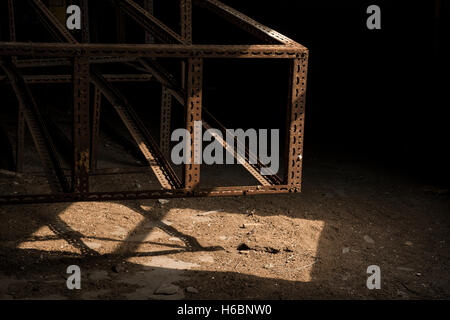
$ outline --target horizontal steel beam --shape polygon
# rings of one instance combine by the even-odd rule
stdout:
[[[85,56],[90,57],[107,56],[124,57],[183,58],[197,57],[208,58],[251,58],[274,59],[291,59],[304,57],[307,53],[307,49],[299,46],[273,45],[193,45],[147,44],[73,44],[51,43],[22,43],[0,42],[0,56],[4,56],[53,57],[66,57]]]
[[[73,75],[24,75],[23,78],[27,84],[42,84],[49,83],[47,84],[64,83],[72,83],[73,79]],[[147,82],[155,80],[150,74],[104,74],[103,77],[109,82]],[[0,82],[8,83],[7,76],[0,76]]]
[[[27,59],[17,60],[15,63],[18,68],[27,68],[54,67],[65,66],[69,67],[73,66],[72,60],[63,58],[59,58],[47,59],[43,58],[41,59]],[[90,64],[98,64],[119,63],[123,63],[132,62],[137,60],[137,58],[117,57],[90,57],[89,60]]]
[[[151,199],[177,198],[200,197],[220,197],[231,196],[254,195],[270,194],[291,193],[298,193],[300,190],[287,185],[279,185],[275,186],[240,186],[208,188],[192,190],[181,189],[165,190],[147,190],[139,191],[83,193],[85,194],[75,193],[47,194],[41,195],[26,195],[0,196],[0,205],[9,205],[33,203],[52,203],[56,202],[93,201],[123,201],[128,200]]]

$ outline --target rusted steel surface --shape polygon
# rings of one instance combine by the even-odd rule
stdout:
[[[167,87],[163,86],[162,85],[161,101],[161,105],[160,128],[160,146],[162,154],[168,159],[170,158],[170,152],[171,130],[171,123],[172,95]]]
[[[20,43],[0,42],[0,56],[10,56],[14,55],[21,56],[71,57],[78,56],[98,57],[102,56],[131,57],[164,58],[189,58],[193,57],[212,58],[232,58],[287,59],[299,58],[305,56],[307,51],[303,47],[279,45],[210,45],[154,44],[150,45],[132,44],[73,44],[51,43]]]
[[[207,189],[188,190],[184,189],[168,190],[151,190],[135,191],[113,192],[96,192],[80,194],[81,193],[65,193],[53,194],[31,195],[17,195],[0,197],[0,204],[13,204],[36,203],[61,202],[88,201],[114,201],[125,200],[148,199],[176,198],[193,197],[213,197],[240,196],[287,193],[294,192],[289,185],[276,185],[267,187],[263,186],[249,186],[227,187],[219,187]]]
[[[73,133],[74,155],[72,182],[72,189],[76,192],[84,193],[89,191],[90,144],[90,112],[89,108],[90,102],[90,78],[89,61],[86,57],[74,58],[74,64],[73,89],[74,93],[73,114]]]
[[[72,62],[70,59],[58,58],[52,59],[27,59],[17,60],[16,65],[20,68],[40,68],[55,67],[68,66],[72,66]],[[92,64],[123,63],[133,62],[137,60],[137,58],[117,57],[89,57],[89,62]]]
[[[184,41],[188,43],[192,43],[192,0],[180,0],[180,6],[181,28],[181,36]]]
[[[80,33],[72,33],[52,13],[41,0],[28,0],[42,24],[54,38],[56,42],[49,43],[35,42],[16,42],[16,27],[14,18],[18,13],[13,0],[8,0],[9,32],[10,42],[0,42],[0,65],[7,75],[0,77],[0,83],[12,86],[19,102],[16,156],[17,170],[22,172],[25,126],[28,127],[44,167],[44,171],[53,193],[45,195],[28,195],[0,196],[0,204],[79,201],[97,201],[185,197],[226,196],[300,192],[302,184],[303,140],[304,134],[306,82],[308,63],[308,51],[304,46],[228,6],[217,0],[179,0],[180,18],[178,31],[172,30],[154,15],[153,0],[109,0],[118,12],[117,27],[118,43],[90,43],[98,34],[92,35],[90,30],[99,30],[89,6],[89,0],[75,1],[82,9],[82,29]],[[287,130],[284,180],[275,174],[266,176],[259,173],[264,166],[259,159],[236,139],[234,143],[245,150],[245,157],[240,163],[259,183],[255,186],[245,186],[206,188],[202,187],[198,155],[201,130],[196,132],[194,125],[199,122],[204,130],[218,128],[225,136],[228,130],[202,105],[204,60],[217,58],[260,59],[287,59],[290,63],[290,72],[287,116]],[[50,136],[29,88],[30,84],[55,84],[59,83],[73,84],[73,157],[72,169],[68,173],[62,170]],[[103,97],[110,103],[132,136],[135,148],[147,161],[146,165],[133,168],[96,168]],[[192,6],[200,6],[232,23],[262,41],[259,45],[206,45],[194,43]],[[147,127],[117,87],[111,84],[115,82],[142,82],[157,81],[161,88],[160,141],[156,142]],[[121,174],[152,171],[161,185],[159,190],[111,192],[89,192],[89,176],[108,174]],[[170,146],[172,110],[172,102],[183,107],[186,128],[191,134],[190,164],[184,164],[182,177],[177,177],[170,161]],[[141,44],[126,44],[124,15],[142,28],[144,36]],[[176,58],[181,66],[180,76],[173,75],[158,62],[158,58]],[[127,67],[133,67],[138,73],[100,72],[96,66],[101,64],[107,71],[110,64],[121,64]],[[237,159],[236,154],[219,135],[216,140]],[[60,68],[71,69],[73,74],[61,73]],[[70,188],[65,174],[72,176]],[[56,72],[43,72],[48,68],[55,68]],[[25,76],[20,73],[21,69],[27,69]],[[91,84],[93,97],[90,99]]]
[[[303,152],[304,125],[305,119],[305,108],[306,82],[308,62],[308,58],[307,57],[303,59],[294,59],[291,63],[290,81],[291,85],[288,103],[288,119],[287,124],[288,136],[287,180],[287,184],[299,189],[301,188],[302,176]]]
[[[186,108],[186,128],[191,136],[191,144],[188,152],[189,164],[185,165],[183,174],[184,178],[184,187],[187,189],[192,189],[197,187],[200,182],[200,161],[199,157],[200,151],[200,142],[202,139],[202,133],[195,130],[195,123],[202,120],[202,89],[203,67],[203,60],[198,58],[196,59],[189,59],[187,65],[188,70],[186,84],[187,82],[186,100],[185,104]]]
[[[68,83],[72,83],[73,79],[73,75],[58,75],[23,75],[24,81],[28,84],[45,84]],[[103,77],[109,82],[148,82],[154,80],[152,76],[148,74],[104,74]],[[5,84],[9,82],[6,76],[0,76],[0,81],[4,82]]]
[[[91,157],[90,161],[91,167],[91,173],[96,172],[98,168],[98,163],[97,159],[98,153],[98,148],[100,129],[101,110],[102,100],[102,95],[100,90],[95,86],[94,93],[94,98],[92,114],[92,120],[91,143]]]

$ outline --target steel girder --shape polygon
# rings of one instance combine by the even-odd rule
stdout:
[[[11,84],[19,101],[17,155],[17,171],[23,171],[23,143],[24,127],[26,122],[34,139],[53,193],[45,195],[26,195],[0,196],[0,204],[48,202],[117,200],[182,197],[246,195],[276,193],[300,192],[302,184],[304,117],[308,59],[308,50],[300,44],[216,0],[180,0],[180,34],[172,30],[153,15],[153,0],[142,0],[143,6],[132,0],[110,0],[120,14],[124,14],[142,27],[145,33],[143,44],[108,44],[90,43],[89,0],[77,0],[83,12],[81,43],[61,24],[41,0],[28,0],[43,23],[57,43],[16,42],[14,0],[8,0],[10,36],[10,42],[0,41],[0,65],[7,75],[0,78],[0,83]],[[261,59],[288,59],[291,66],[287,121],[286,177],[263,176],[258,172],[263,166],[257,156],[246,149],[247,158],[241,165],[260,182],[257,186],[202,188],[200,166],[195,164],[185,165],[182,176],[177,177],[169,160],[170,119],[172,115],[172,97],[184,107],[186,129],[194,136],[191,147],[193,160],[199,147],[196,141],[193,127],[194,121],[202,121],[204,129],[212,128],[211,123],[225,134],[227,129],[203,106],[202,98],[203,76],[203,60],[216,58]],[[89,176],[134,171],[121,169],[97,170],[96,146],[98,139],[102,96],[108,100],[119,115],[149,164],[135,169],[153,171],[162,187],[158,190],[111,192],[89,192]],[[72,187],[69,186],[53,147],[53,143],[27,85],[38,83],[72,83],[74,92],[73,146]],[[207,9],[260,39],[264,43],[255,45],[205,45],[193,43],[192,18],[193,4]],[[161,116],[160,143],[156,142],[125,98],[111,83],[116,82],[135,82],[156,81],[161,84]],[[134,67],[142,73],[136,74],[101,74],[93,65],[111,63],[123,63]],[[181,60],[181,79],[177,79],[157,63],[157,58],[177,58]],[[22,75],[19,69],[28,68],[37,71],[54,67],[71,67],[74,74],[36,74]],[[229,152],[234,153],[220,137],[215,138]],[[94,87],[92,107],[90,101],[90,83]],[[256,164],[250,164],[250,159],[256,160]]]

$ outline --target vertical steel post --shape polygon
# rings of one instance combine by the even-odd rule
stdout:
[[[190,134],[191,139],[190,152],[188,156],[190,159],[190,163],[184,165],[184,187],[187,189],[194,189],[200,184],[200,166],[198,156],[200,152],[202,138],[201,135],[201,131],[197,132],[195,125],[196,121],[201,123],[202,119],[202,92],[203,70],[203,58],[189,58],[187,64],[188,66],[186,84],[187,84],[186,97],[186,128]]]
[[[98,167],[98,163],[97,159],[98,154],[99,132],[101,112],[101,107],[102,95],[100,90],[95,86],[94,93],[94,97],[92,117],[93,117],[92,122],[92,128],[91,147],[91,151],[90,168],[92,172],[96,171]]]
[[[181,20],[181,35],[183,39],[190,43],[192,43],[192,0],[180,0],[180,6],[181,14],[180,12]]]
[[[168,159],[170,159],[170,152],[171,130],[171,117],[172,99],[172,95],[170,91],[167,87],[163,85],[162,87],[161,104],[161,108],[160,131],[160,148],[163,155]]]
[[[298,58],[291,60],[290,73],[290,82],[288,108],[287,131],[287,140],[288,144],[287,153],[287,163],[286,167],[287,179],[286,183],[301,192],[303,153],[304,128],[305,116],[305,102],[307,77],[308,59],[307,53],[303,58]]]
[[[74,84],[74,115],[73,132],[74,154],[74,160],[72,172],[72,188],[74,192],[81,193],[89,192],[89,172],[90,150],[90,127],[89,120],[90,116],[89,103],[90,77],[89,62],[89,57],[78,57],[74,59],[74,74],[73,78]]]

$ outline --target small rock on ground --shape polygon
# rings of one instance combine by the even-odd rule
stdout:
[[[125,270],[124,266],[123,266],[119,264],[115,265],[113,265],[111,269],[112,269],[112,271],[116,273],[120,273],[124,271],[125,271]]]
[[[397,267],[397,270],[401,271],[412,272],[414,271],[414,269],[406,267]]]
[[[171,284],[165,284],[161,286],[155,291],[155,295],[174,295],[178,293],[180,289],[178,286]]]
[[[192,287],[188,287],[185,289],[187,293],[196,294],[200,293],[199,292],[196,288]]]
[[[365,241],[370,244],[374,244],[375,242],[370,236],[366,235],[365,234],[364,239]]]

